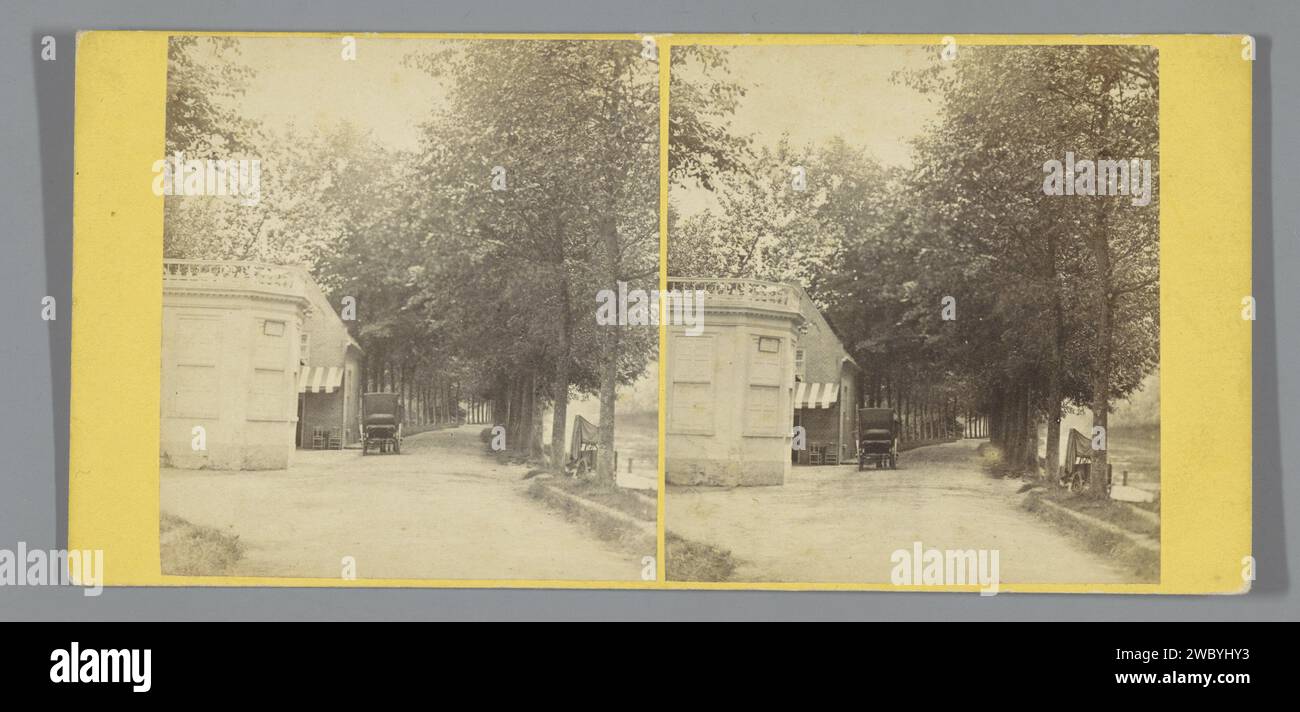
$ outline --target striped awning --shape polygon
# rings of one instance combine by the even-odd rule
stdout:
[[[342,380],[343,370],[339,367],[317,367],[303,366],[298,379],[297,389],[299,393],[331,393],[338,389]]]
[[[794,409],[807,408],[828,408],[837,401],[839,388],[836,383],[815,383],[795,382],[794,401]]]

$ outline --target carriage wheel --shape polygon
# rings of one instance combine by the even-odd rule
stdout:
[[[1080,472],[1075,472],[1071,474],[1068,482],[1067,489],[1072,493],[1082,492],[1087,487],[1087,483],[1083,476]]]

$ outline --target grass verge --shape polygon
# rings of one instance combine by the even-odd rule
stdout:
[[[657,502],[652,491],[643,494],[639,491],[617,486],[595,477],[582,478],[565,476],[539,480],[551,486],[573,495],[586,499],[623,512],[637,519],[649,522],[653,525],[657,515]]]
[[[1031,476],[1019,492],[1027,493],[1022,503],[1023,508],[1072,536],[1088,550],[1118,563],[1133,574],[1135,582],[1158,583],[1160,579],[1160,527],[1158,502],[1141,507],[1110,499],[1098,500],[1084,494],[1075,493]],[[986,441],[977,448],[987,474],[993,477],[1020,477],[1005,470],[1000,450]]]
[[[1125,503],[1113,501],[1097,501],[1062,490],[1050,488],[1036,488],[1028,493],[1023,503],[1025,509],[1075,536],[1089,550],[1117,562],[1133,572],[1136,582],[1160,582],[1159,522],[1141,516]]]
[[[1160,526],[1158,514],[1158,503],[1142,503],[1146,506],[1113,500],[1097,500],[1084,495],[1072,493],[1062,487],[1038,489],[1039,496],[1046,498],[1063,507],[1104,521],[1136,535],[1152,537],[1158,540],[1160,535]]]
[[[588,529],[600,540],[613,544],[635,555],[653,555],[656,549],[655,505],[630,492],[603,491],[606,487],[599,485],[586,486],[563,482],[566,478],[549,478],[532,480],[527,490],[528,495],[562,513],[567,520],[576,522]]]
[[[160,548],[162,573],[169,575],[185,575],[198,576],[227,574],[243,556],[244,546],[237,535],[229,535],[211,527],[195,525],[178,516],[162,513],[160,517]]]
[[[655,549],[655,530],[657,503],[653,496],[595,480],[564,477],[535,479],[529,486],[528,494],[563,513],[567,519],[581,523],[602,540],[616,545],[635,554],[653,553]],[[738,566],[730,552],[711,545],[691,541],[670,533],[665,533],[667,580],[682,581],[719,582],[728,580]]]
[[[666,579],[673,581],[704,582],[723,582],[728,580],[738,566],[731,552],[711,545],[688,540],[671,533],[665,533],[666,559]]]

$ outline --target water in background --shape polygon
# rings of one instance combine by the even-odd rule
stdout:
[[[618,387],[615,411],[615,449],[618,453],[617,483],[622,487],[650,490],[658,489],[658,362],[651,361],[642,377],[630,385]],[[598,396],[586,396],[570,401],[567,408],[568,428],[572,428],[574,417],[579,415],[593,423],[599,424],[600,406]],[[550,443],[552,429],[552,411],[548,409],[544,418],[543,442]]]
[[[1155,372],[1145,378],[1140,389],[1127,400],[1116,404],[1110,416],[1107,443],[1115,484],[1121,484],[1124,471],[1128,471],[1128,486],[1159,492],[1160,485],[1160,422],[1159,373]],[[1060,450],[1057,455],[1057,464],[1061,462],[1068,443],[1068,432],[1072,428],[1090,436],[1092,425],[1092,412],[1086,409],[1080,413],[1068,413],[1063,417]],[[1046,426],[1040,426],[1039,439],[1039,456],[1046,457]]]

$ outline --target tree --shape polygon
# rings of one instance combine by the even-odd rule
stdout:
[[[239,61],[239,39],[234,37],[205,37],[180,35],[169,38],[168,51],[167,101],[165,148],[167,155],[182,152],[196,158],[223,158],[252,151],[259,126],[239,113],[232,103],[244,95],[256,71]]]
[[[744,88],[728,78],[727,56],[721,48],[704,45],[681,45],[671,48],[669,120],[669,178],[677,183],[694,182],[707,189],[713,189],[716,177],[744,171],[746,160],[751,157],[749,137],[735,134],[730,128],[730,120],[745,92]]]
[[[908,78],[921,89],[941,94],[944,104],[938,128],[918,144],[918,183],[920,204],[930,207],[940,233],[958,246],[971,244],[991,259],[981,280],[1002,299],[1015,339],[1017,360],[1033,372],[990,379],[991,405],[1002,414],[1006,409],[1009,385],[1027,382],[1045,391],[1049,458],[1056,459],[1062,401],[1089,405],[1096,425],[1105,427],[1112,399],[1128,394],[1154,365],[1157,335],[1158,249],[1156,202],[1138,207],[1121,197],[1061,197],[1042,194],[1043,162],[1071,152],[1084,159],[1157,159],[1157,90],[1154,52],[1146,47],[973,48],[959,62]],[[1094,456],[1094,468],[1104,476],[1107,458],[1104,449]],[[1006,443],[1015,452],[1023,447],[1019,429]]]
[[[649,279],[657,273],[658,100],[656,63],[642,58],[639,42],[532,41],[505,43],[475,43],[413,60],[431,74],[451,81],[451,105],[430,124],[424,165],[425,193],[440,195],[440,209],[424,216],[431,221],[451,221],[457,234],[426,223],[423,231],[442,234],[441,240],[501,277],[511,298],[507,304],[529,315],[531,325],[521,335],[536,336],[510,350],[526,352],[529,365],[549,364],[553,413],[552,468],[562,469],[570,388],[596,388],[601,398],[599,473],[613,482],[614,398],[616,386],[642,373],[653,344],[652,334],[624,339],[620,326],[596,327],[593,306],[598,289],[617,289],[617,283]],[[452,292],[475,292],[463,276],[451,283]]]
[[[913,168],[885,170],[841,138],[798,149],[784,141],[757,151],[711,181],[717,207],[692,215],[671,214],[670,269],[676,274],[790,280],[806,286],[869,376],[865,400],[901,409],[909,438],[936,432],[934,412],[958,397],[989,416],[990,433],[1010,471],[1037,470],[1037,422],[1049,420],[1049,457],[1056,458],[1062,409],[1089,406],[1102,427],[1112,398],[1126,396],[1156,364],[1158,274],[1155,206],[1130,206],[1127,199],[1095,196],[1077,199],[1043,195],[1043,162],[1070,152],[1095,158],[1156,158],[1155,54],[1139,47],[974,47],[958,60],[896,78],[941,99],[939,119],[917,140]],[[806,177],[806,191],[793,190],[789,172],[798,166]],[[943,318],[944,304],[955,306],[956,320]],[[1105,452],[1095,466],[1104,473]]]

